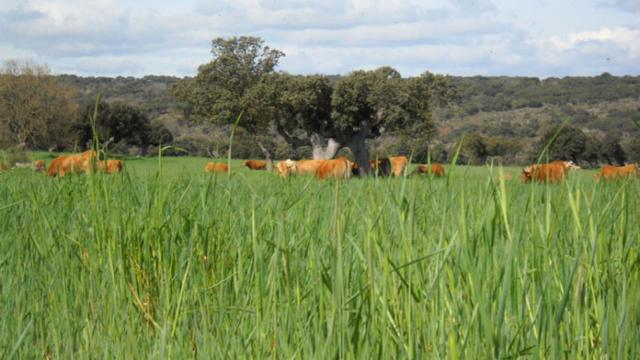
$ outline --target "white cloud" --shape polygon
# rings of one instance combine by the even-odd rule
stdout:
[[[194,75],[198,65],[210,60],[210,47],[212,38],[244,35],[261,36],[269,46],[283,50],[287,55],[282,61],[280,69],[294,73],[345,73],[354,69],[391,65],[407,76],[428,70],[456,74],[514,75],[534,75],[541,76],[606,71],[639,74],[640,42],[639,27],[628,24],[633,15],[601,7],[627,8],[639,0],[585,0],[579,20],[567,21],[556,14],[544,14],[546,7],[533,0],[523,0],[523,5],[505,4],[505,0],[345,0],[329,0],[321,2],[308,0],[222,0],[164,4],[160,1],[142,0],[132,3],[122,0],[96,0],[90,3],[82,0],[4,0],[0,12],[0,55],[5,58],[30,56],[37,61],[49,63],[54,71],[106,75],[163,74]],[[534,13],[536,21],[524,21],[532,16],[516,17],[518,9],[521,15]],[[606,23],[593,15],[600,11],[607,13]]]
[[[564,36],[554,36],[548,41],[554,50],[560,52],[570,50],[579,47],[585,47],[585,45],[594,44],[597,48],[605,47],[612,45],[627,51],[631,57],[640,57],[640,29],[634,29],[625,27],[609,28],[604,27],[596,31],[572,33]]]

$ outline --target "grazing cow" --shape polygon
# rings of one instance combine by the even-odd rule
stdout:
[[[265,170],[267,166],[267,165],[266,161],[260,160],[245,160],[243,165],[252,170]]]
[[[602,179],[615,181],[616,180],[620,180],[633,175],[640,177],[640,169],[637,165],[633,164],[628,164],[623,166],[613,166],[609,165],[603,166],[600,170],[595,176],[596,180],[599,181]]]
[[[34,170],[38,172],[41,172],[46,170],[46,164],[44,160],[39,159],[34,162]]]
[[[321,164],[317,169],[315,173],[316,177],[321,179],[334,178],[338,179],[341,178],[345,179],[351,177],[352,171],[353,163],[345,157],[341,157],[331,160],[324,160]]]
[[[296,161],[288,159],[287,160],[279,162],[276,167],[276,172],[281,176],[286,177],[290,175],[311,175],[315,174],[317,170],[325,160],[300,160]]]
[[[227,164],[223,163],[219,163],[209,162],[205,165],[205,172],[229,172],[229,168]]]
[[[123,165],[121,160],[117,160],[110,159],[106,160],[101,160],[98,165],[99,169],[100,170],[108,174],[116,173],[120,173],[122,170]]]
[[[529,165],[522,170],[522,180],[526,183],[533,181],[541,182],[556,183],[565,179],[570,169],[578,168],[573,162],[567,161],[555,161],[550,163]]]
[[[580,169],[580,167],[576,165],[573,161],[569,161],[558,160],[554,161],[553,161],[549,164],[556,164],[561,166],[565,169],[565,173],[568,173],[568,171]]]
[[[429,166],[428,164],[426,165],[418,165],[418,166],[414,172],[414,173],[423,174],[430,174],[437,177],[442,177],[445,175],[445,171],[443,165],[438,163],[434,163]]]
[[[88,175],[92,170],[95,171],[97,167],[97,153],[93,150],[89,150],[79,154],[69,155],[62,155],[54,159],[47,170],[48,176],[53,177],[57,176],[62,177],[69,173],[80,173],[84,171]]]

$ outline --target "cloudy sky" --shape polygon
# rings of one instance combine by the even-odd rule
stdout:
[[[96,76],[195,75],[198,65],[211,61],[210,46],[212,38],[242,35],[260,36],[268,45],[286,52],[279,69],[293,73],[344,74],[356,69],[369,69],[384,65],[393,66],[406,76],[419,74],[425,71],[456,75],[515,75],[540,76],[597,75],[605,71],[617,75],[640,75],[640,0],[318,0],[185,0],[181,1],[121,0],[0,0],[0,60],[25,59],[48,64],[53,72]]]

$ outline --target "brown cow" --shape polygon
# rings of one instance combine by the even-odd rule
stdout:
[[[596,180],[599,181],[602,179],[615,181],[616,180],[620,180],[633,175],[640,177],[640,169],[637,165],[633,164],[628,164],[623,166],[613,166],[609,165],[603,166],[600,170],[595,176]]]
[[[433,175],[437,177],[441,177],[445,175],[445,171],[443,165],[438,163],[432,163],[429,168],[429,164],[422,165],[418,165],[417,169],[413,172],[415,173],[422,174],[429,174]]]
[[[580,168],[570,161],[554,161],[550,163],[529,165],[522,170],[522,180],[527,183],[532,181],[554,183],[564,180],[570,170]]]
[[[277,174],[282,177],[288,177],[295,170],[296,162],[290,159],[286,159],[288,160],[279,161],[276,165],[275,169]]]
[[[48,176],[53,177],[58,176],[62,177],[69,173],[80,173],[84,171],[88,175],[92,170],[95,171],[97,167],[97,153],[93,150],[89,150],[79,154],[67,155],[62,155],[54,159],[47,170]]]
[[[243,165],[252,170],[265,170],[267,166],[267,165],[266,161],[260,160],[245,160]]]
[[[121,160],[117,160],[110,159],[106,160],[103,160],[99,161],[99,166],[98,164],[99,170],[100,170],[108,174],[116,173],[120,173],[122,170],[123,164]]]
[[[572,170],[580,169],[580,167],[576,165],[573,161],[569,161],[558,160],[554,161],[553,161],[549,164],[557,164],[563,166],[565,170],[565,173],[567,173]]]
[[[324,160],[321,164],[317,169],[315,173],[316,177],[321,179],[334,178],[338,179],[341,178],[345,179],[351,177],[352,171],[353,163],[345,157],[341,157],[331,160]]]
[[[311,175],[315,174],[317,170],[322,164],[326,160],[297,160],[295,165],[293,173],[303,175]]]
[[[41,172],[46,170],[46,164],[44,160],[39,159],[34,162],[34,170],[38,172]]]
[[[205,172],[229,172],[229,168],[227,164],[223,163],[219,163],[209,162],[205,165]]]
[[[396,176],[403,176],[405,173],[405,169],[408,163],[408,158],[404,156],[400,156],[396,157],[389,157],[389,161],[391,162],[392,173]]]

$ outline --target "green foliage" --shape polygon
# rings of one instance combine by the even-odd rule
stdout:
[[[128,147],[135,146],[141,148],[144,154],[146,149],[150,145],[156,146],[161,143],[166,144],[171,142],[173,137],[169,130],[165,126],[160,123],[156,122],[152,125],[150,120],[140,108],[124,103],[116,102],[112,103],[100,102],[97,108],[96,130],[102,142],[107,142],[114,143],[120,146],[114,150],[122,151]],[[80,144],[85,144],[92,140],[93,136],[91,127],[88,120],[79,128],[80,136]],[[95,109],[95,105],[90,104],[85,107],[82,118],[89,119],[93,114]]]
[[[563,126],[560,130],[560,126],[556,126],[548,129],[543,133],[532,157],[537,158],[547,144],[551,143],[547,152],[549,160],[570,160],[577,163],[583,159],[583,154],[587,148],[587,135],[579,128],[572,126]],[[543,155],[543,159],[548,158]]]
[[[81,77],[74,75],[58,75],[54,77],[61,82],[74,88],[78,89],[77,102],[81,104],[91,103],[99,93],[107,101],[124,102],[142,109],[148,117],[153,118],[166,114],[175,109],[182,109],[186,106],[172,96],[171,90],[177,83],[182,82],[180,78],[169,76],[160,76],[150,75],[139,78],[131,77]]]
[[[627,98],[638,98],[640,94],[640,77],[627,76],[621,77],[615,77],[605,73],[596,77],[581,77],[549,78],[542,80],[537,78],[519,77],[452,77],[451,82],[460,92],[460,105],[466,114],[472,115],[480,111],[502,111],[529,107],[536,108],[546,105],[559,105],[585,103],[592,104],[605,101],[612,101]]]
[[[356,71],[340,79],[336,82],[332,96],[332,116],[335,126],[332,136],[345,142],[352,142],[354,137],[362,140],[379,136],[384,132],[395,132],[399,134],[411,132],[419,134],[419,142],[413,145],[413,150],[422,151],[433,134],[434,128],[432,117],[432,110],[435,103],[446,104],[454,97],[455,93],[444,77],[434,75],[428,72],[413,78],[403,79],[395,69],[388,67],[382,67],[372,71]]]
[[[628,157],[628,161],[635,163],[640,163],[640,137],[635,137],[630,140],[630,141],[628,145],[626,153]]]
[[[609,164],[622,165],[626,162],[626,154],[619,141],[616,137],[609,135],[603,141],[601,150],[602,156]]]
[[[328,77],[316,75],[310,76],[295,76],[284,73],[271,73],[263,76],[255,87],[248,91],[244,99],[248,117],[261,120],[254,122],[252,128],[263,132],[271,126],[275,126],[276,131],[295,148],[310,144],[306,138],[309,133],[325,133],[331,130],[333,125],[330,118],[331,110],[331,96],[332,90]]]
[[[164,144],[168,144],[172,143],[173,139],[173,135],[160,121],[156,121],[151,124],[151,127],[149,137],[149,144],[156,145]]]
[[[609,137],[602,141],[594,136],[587,134],[579,128],[574,126],[569,125],[567,126],[557,126],[549,128],[542,134],[538,143],[534,148],[534,152],[530,156],[530,161],[536,161],[547,144],[549,144],[546,154],[543,154],[542,161],[551,160],[570,160],[584,167],[597,167],[602,161],[612,163],[619,163],[624,162],[625,154],[618,141]]]
[[[485,138],[481,135],[476,133],[471,133],[465,135],[463,139],[463,143],[460,156],[460,161],[464,163],[468,163],[477,165],[484,164],[486,158],[489,154]]]
[[[217,38],[212,41],[212,54],[214,58],[211,62],[199,66],[196,78],[192,80],[188,79],[174,86],[173,93],[177,99],[189,105],[191,114],[202,121],[208,121],[219,124],[232,123],[241,112],[250,113],[255,116],[243,116],[242,126],[249,129],[263,122],[258,112],[247,108],[246,104],[251,104],[245,97],[264,75],[272,73],[277,65],[279,60],[285,54],[280,51],[264,45],[264,41],[256,37],[243,37]]]

